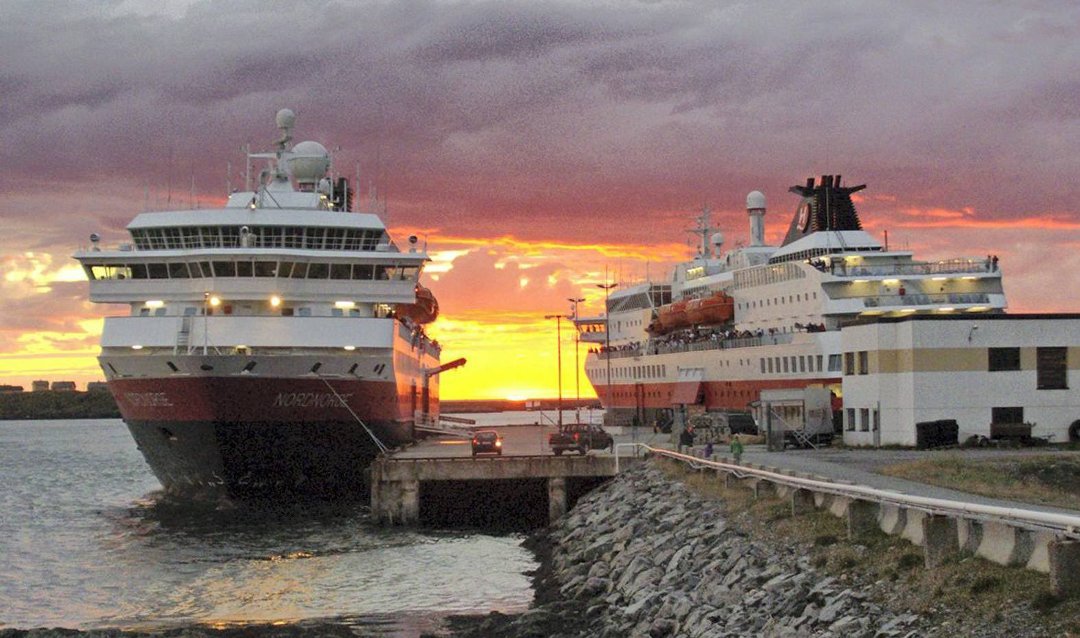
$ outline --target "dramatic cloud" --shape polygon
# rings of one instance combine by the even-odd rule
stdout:
[[[296,135],[335,147],[335,168],[388,198],[391,226],[421,230],[446,257],[432,269],[448,321],[475,313],[536,311],[586,290],[608,269],[641,278],[648,259],[652,276],[683,255],[691,213],[707,202],[731,245],[746,238],[745,193],[758,188],[769,197],[768,239],[779,239],[795,202],[786,187],[819,173],[842,173],[850,183],[868,183],[859,205],[867,229],[933,252],[923,258],[1001,254],[1013,310],[1069,309],[1059,298],[1080,288],[1080,273],[1060,270],[1076,251],[1071,238],[1080,222],[1076,150],[1080,143],[1080,6],[1070,2],[905,4],[883,2],[537,1],[264,2],[7,0],[0,23],[0,167],[0,212],[7,232],[0,240],[0,254],[48,253],[54,268],[93,231],[114,242],[138,211],[222,202],[227,185],[243,184],[242,144],[262,150],[274,140],[273,114],[286,105],[298,113]],[[4,299],[26,314],[11,326],[72,322],[98,312],[72,309],[74,291],[3,288]]]

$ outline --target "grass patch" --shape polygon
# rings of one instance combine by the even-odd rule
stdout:
[[[1080,510],[1080,455],[1069,454],[1006,456],[971,455],[961,452],[944,454],[921,460],[887,466],[880,471],[884,474],[991,497],[1002,498]]]

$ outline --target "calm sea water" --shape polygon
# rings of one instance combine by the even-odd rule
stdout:
[[[533,556],[520,546],[521,537],[447,531],[385,529],[371,524],[366,509],[356,505],[312,511],[207,510],[167,501],[120,420],[0,421],[0,627],[161,628],[194,624],[258,623],[323,619],[351,624],[367,635],[414,636],[438,626],[442,617],[452,613],[524,611],[534,595],[525,572],[537,568]]]

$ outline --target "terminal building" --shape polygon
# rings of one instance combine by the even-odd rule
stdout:
[[[991,436],[991,424],[1031,424],[1031,436],[1048,438],[1052,443],[1080,439],[1080,314],[992,314],[975,317],[958,315],[918,315],[876,318],[845,326],[842,331],[843,368],[842,387],[843,409],[843,441],[852,446],[916,445],[917,424],[941,420],[956,420],[961,442],[972,435]]]

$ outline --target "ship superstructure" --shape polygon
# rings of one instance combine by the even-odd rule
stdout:
[[[890,249],[863,230],[851,196],[866,186],[842,186],[840,175],[826,175],[789,189],[801,198],[781,246],[766,246],[764,239],[765,196],[756,190],[747,196],[750,242],[723,253],[724,236],[711,230],[707,208],[697,220],[702,245],[694,259],[677,265],[668,281],[619,286],[609,293],[604,317],[582,318],[578,323],[581,339],[594,345],[586,361],[586,372],[600,400],[617,424],[663,422],[690,406],[711,411],[744,411],[759,407],[763,393],[818,388],[831,392],[839,405],[844,360],[840,346],[840,328],[859,318],[883,316],[1001,313],[1006,305],[997,258],[962,257],[935,261],[917,261],[911,251]],[[788,414],[790,419],[805,418],[806,414]]]
[[[91,302],[126,306],[126,315],[105,318],[99,361],[124,419],[150,467],[170,493],[240,497],[297,493],[327,497],[358,492],[369,460],[382,449],[411,441],[416,423],[437,419],[439,346],[428,338],[422,326],[438,314],[436,299],[418,281],[427,256],[413,236],[404,251],[393,242],[378,214],[353,212],[353,190],[346,179],[332,177],[329,151],[318,142],[306,141],[290,147],[295,116],[287,108],[276,115],[281,135],[274,152],[250,155],[248,161],[266,161],[254,188],[230,194],[224,208],[142,213],[127,226],[132,241],[107,250],[92,236],[92,246],[75,254],[88,275]]]

